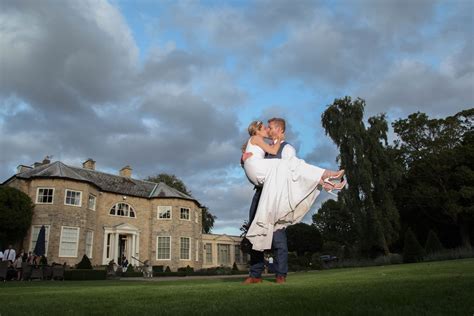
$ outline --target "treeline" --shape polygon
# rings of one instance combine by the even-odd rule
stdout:
[[[365,100],[346,97],[334,101],[322,115],[322,122],[326,132],[339,148],[338,162],[345,171],[349,186],[339,193],[338,199],[326,201],[313,217],[313,223],[321,234],[324,249],[346,257],[373,258],[391,253],[403,253],[406,236],[409,241],[414,238],[422,245],[438,240],[442,248],[470,247],[474,238],[474,134],[473,126],[474,109],[466,110],[445,118],[429,118],[426,114],[418,112],[392,123],[395,139],[393,143],[388,142],[389,125],[384,114],[368,118],[368,126],[364,122]]]

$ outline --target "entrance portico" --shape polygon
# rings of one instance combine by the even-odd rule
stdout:
[[[103,256],[102,264],[106,265],[112,260],[118,264],[123,253],[126,256],[130,264],[136,265],[139,262],[132,258],[133,257],[139,259],[139,238],[140,230],[136,227],[127,223],[123,223],[115,226],[104,226],[104,233]]]

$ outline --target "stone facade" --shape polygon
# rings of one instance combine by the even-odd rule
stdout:
[[[162,183],[158,186],[163,189],[157,196],[153,196],[156,186],[151,190],[149,196],[126,195],[123,188],[118,192],[111,192],[109,187],[106,191],[83,174],[73,179],[72,172],[81,170],[71,167],[68,173],[63,171],[69,166],[61,164],[54,166],[62,172],[56,173],[47,168],[40,172],[27,171],[27,176],[23,173],[15,175],[4,183],[27,193],[35,204],[32,225],[23,243],[24,248],[31,251],[39,228],[44,224],[47,229],[47,253],[48,261],[73,265],[78,263],[85,253],[89,256],[93,265],[105,265],[111,260],[118,261],[121,253],[125,254],[131,264],[140,265],[140,261],[150,260],[152,265],[169,266],[172,271],[188,266],[198,269],[222,265],[231,267],[237,257],[240,268],[245,268],[243,256],[235,251],[235,246],[241,242],[239,237],[222,235],[202,234],[202,210],[199,202],[188,196],[176,193]],[[52,189],[52,198],[41,201],[41,196],[45,189]],[[212,262],[206,260],[206,246],[212,245]],[[130,173],[125,175],[136,184],[139,180],[130,178]],[[71,205],[71,193],[75,199],[76,205]],[[99,176],[116,177],[120,176],[102,174]],[[88,169],[89,165],[85,164],[83,169]],[[167,209],[171,210],[170,214],[166,214]],[[132,209],[134,216],[130,217]]]

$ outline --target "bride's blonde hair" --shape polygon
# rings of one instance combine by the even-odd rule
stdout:
[[[254,136],[261,128],[263,124],[263,122],[261,121],[252,121],[248,127],[248,132],[250,136]]]

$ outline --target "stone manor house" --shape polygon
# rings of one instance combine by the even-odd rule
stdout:
[[[162,183],[155,183],[132,178],[132,169],[128,166],[121,169],[118,175],[106,174],[95,170],[95,161],[88,159],[81,168],[70,166],[58,161],[52,162],[46,159],[41,163],[35,163],[32,167],[20,165],[16,173],[2,184],[19,189],[29,195],[35,205],[31,228],[23,242],[23,249],[33,251],[41,225],[46,226],[46,254],[49,262],[67,263],[69,265],[77,264],[85,253],[89,257],[93,265],[105,265],[112,260],[118,263],[120,255],[124,254],[132,265],[140,265],[139,261],[150,260],[152,265],[169,266],[172,271],[188,266],[198,269],[220,266],[232,266],[234,261],[240,269],[246,269],[248,256],[239,249],[241,237],[202,233],[201,205],[196,199]]]

